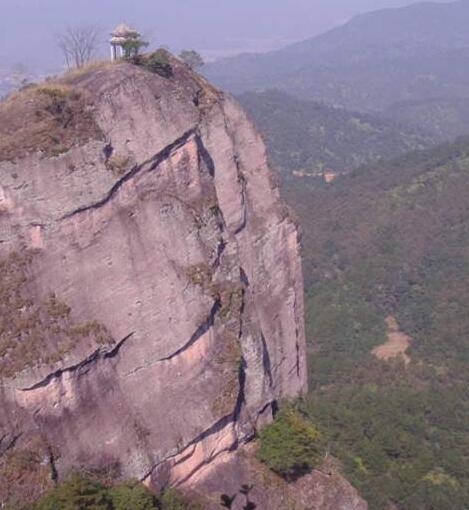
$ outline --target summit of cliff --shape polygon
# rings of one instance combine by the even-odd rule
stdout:
[[[41,152],[46,156],[56,156],[69,150],[75,146],[84,145],[91,140],[102,140],[105,136],[94,114],[96,102],[102,95],[118,89],[119,85],[127,81],[133,81],[136,87],[141,87],[142,98],[153,103],[160,97],[171,97],[173,101],[186,100],[193,108],[192,114],[202,111],[220,98],[220,93],[205,80],[164,50],[159,50],[152,61],[150,57],[142,58],[138,65],[121,61],[90,64],[81,69],[73,70],[60,77],[51,78],[42,83],[27,85],[20,90],[11,94],[0,103],[0,161],[20,159],[30,153]],[[145,93],[154,91],[154,96],[147,97]]]

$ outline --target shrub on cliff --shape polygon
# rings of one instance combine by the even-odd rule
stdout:
[[[271,469],[278,474],[288,480],[293,480],[306,473],[318,464],[322,456],[322,442],[321,435],[315,426],[305,420],[302,415],[291,406],[287,406],[279,412],[274,422],[262,429],[259,435],[259,448],[256,456]]]
[[[169,488],[163,491],[158,498],[159,502],[159,509],[164,510],[202,510],[202,507],[195,503],[191,503],[186,500],[177,490]]]
[[[179,54],[179,58],[191,69],[194,70],[203,66],[204,65],[204,61],[201,55],[197,52],[193,50],[184,50]]]
[[[139,55],[134,61],[135,64],[141,66],[150,71],[166,78],[170,78],[173,74],[172,67],[170,63],[169,59],[165,51],[160,49],[152,53],[144,55]]]
[[[105,487],[98,482],[90,479],[79,473],[75,473],[70,476],[68,480],[58,486],[51,492],[38,501],[33,507],[33,510],[79,510],[83,509],[98,510],[113,510],[111,501]]]
[[[175,489],[167,489],[158,495],[154,494],[138,481],[125,481],[112,486],[105,485],[80,473],[74,473],[69,478],[43,497],[33,505],[31,510],[202,510],[198,504],[189,502]]]
[[[156,498],[147,488],[137,481],[131,481],[119,484],[113,487],[108,491],[112,504],[113,510],[153,510],[157,508],[156,503]]]
[[[149,45],[149,43],[137,37],[138,38],[133,38],[125,41],[122,46],[124,53],[124,58],[127,60],[132,61],[139,56],[141,50]]]
[[[74,473],[67,480],[60,484],[51,492],[34,504],[33,510],[154,510],[158,509],[156,497],[145,487],[137,481],[123,482],[112,487],[108,487],[99,482],[79,473]]]

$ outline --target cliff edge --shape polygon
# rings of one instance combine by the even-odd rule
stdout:
[[[252,437],[258,425],[270,421],[278,399],[299,396],[306,388],[305,346],[302,277],[297,229],[281,200],[267,164],[264,143],[237,103],[173,59],[171,74],[165,76],[125,63],[103,65],[67,75],[58,81],[28,88],[0,102],[0,409],[0,456],[4,468],[14,460],[27,458],[27,469],[0,484],[0,501],[11,501],[18,482],[31,497],[76,468],[142,480],[155,487],[166,483],[196,485],[201,474]]]

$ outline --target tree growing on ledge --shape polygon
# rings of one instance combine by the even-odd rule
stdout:
[[[204,61],[202,57],[199,53],[194,50],[184,50],[179,54],[179,58],[191,69],[194,70],[199,68],[204,65]]]
[[[293,481],[311,470],[318,465],[322,457],[323,443],[321,435],[314,425],[310,423],[292,406],[285,406],[278,414],[274,422],[262,429],[259,435],[259,448],[256,456],[272,470],[289,481]]]

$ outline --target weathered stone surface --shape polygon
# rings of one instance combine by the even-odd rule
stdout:
[[[0,257],[3,261],[12,253],[28,253],[28,265],[23,275],[34,302],[52,294],[70,310],[67,319],[73,325],[100,324],[114,341],[101,343],[96,335],[79,329],[75,344],[46,356],[37,351],[35,361],[0,382],[0,455],[26,447],[39,436],[38,464],[50,466],[51,476],[63,476],[72,468],[103,469],[113,465],[123,477],[136,477],[156,486],[166,482],[191,484],[202,468],[208,469],[221,454],[233,451],[252,436],[258,424],[270,419],[274,401],[304,392],[306,379],[302,280],[297,231],[279,197],[266,161],[264,144],[237,104],[180,65],[170,80],[124,63],[95,69],[65,79],[67,85],[92,99],[92,114],[105,140],[91,140],[53,158],[37,152],[16,161],[0,161]],[[35,303],[12,305],[19,317]],[[27,344],[31,333],[26,324],[17,341]],[[13,356],[7,348],[3,356]]]
[[[367,510],[368,506],[353,487],[343,478],[334,460],[325,461],[322,466],[292,483],[288,483],[259,462],[254,455],[255,446],[250,445],[235,455],[221,455],[209,469],[199,471],[192,481],[192,486],[185,487],[190,495],[210,495],[205,510],[220,510],[220,496],[225,493],[231,497],[237,494],[233,507],[234,510],[242,510],[246,501],[244,496],[238,492],[244,484],[252,487],[249,497],[259,509],[292,510]]]

